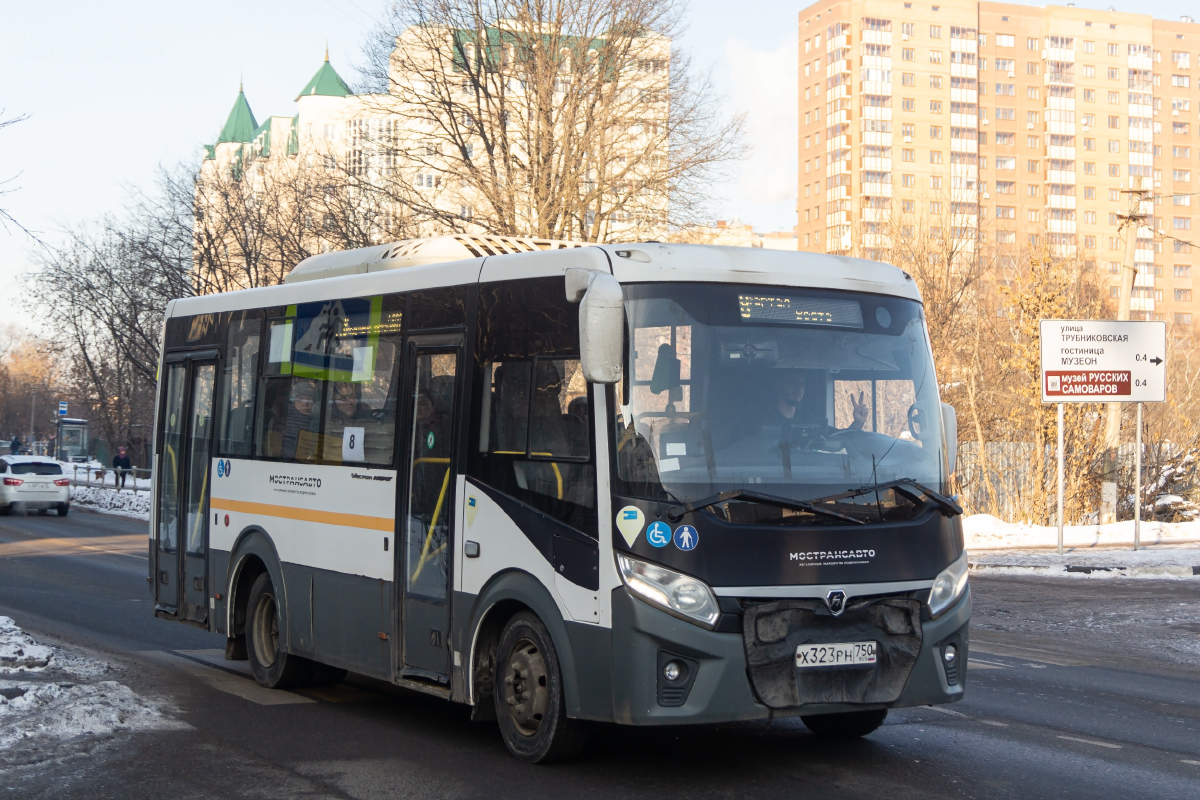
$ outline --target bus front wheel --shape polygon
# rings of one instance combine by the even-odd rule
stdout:
[[[586,732],[579,720],[567,719],[561,673],[556,652],[548,632],[538,617],[530,612],[520,612],[506,624],[497,649],[494,701],[501,734],[508,749],[516,757],[531,763],[550,763],[571,760],[579,754],[585,742]]]
[[[311,677],[311,662],[281,650],[279,645],[280,621],[278,604],[269,575],[263,572],[255,581],[250,591],[247,608],[247,654],[254,677],[259,684],[268,688],[283,689],[307,685]]]
[[[823,738],[838,739],[847,739],[865,736],[873,732],[881,726],[887,715],[887,709],[879,709],[839,713],[801,716],[803,723],[811,732]]]

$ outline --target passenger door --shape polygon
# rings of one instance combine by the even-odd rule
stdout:
[[[212,353],[205,353],[165,364],[164,406],[160,424],[163,432],[158,459],[157,493],[155,601],[158,613],[197,623],[207,622],[208,501],[213,430],[214,393],[217,365]]]
[[[462,335],[410,337],[405,359],[406,415],[404,425],[404,485],[398,516],[401,583],[401,672],[444,681],[450,675],[449,646],[451,557],[456,505],[454,498],[458,470],[456,448],[459,407]]]

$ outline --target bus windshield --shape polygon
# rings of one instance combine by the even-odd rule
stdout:
[[[875,491],[843,499],[831,496],[904,479],[943,493],[948,478],[937,384],[920,304],[903,298],[837,291],[736,285],[667,283],[626,285],[627,363],[615,410],[617,493],[680,504],[699,503],[737,489],[758,501],[725,503],[724,515],[759,522],[842,524],[907,518],[918,504],[915,491]],[[771,498],[822,502],[848,514],[809,514],[765,501]]]

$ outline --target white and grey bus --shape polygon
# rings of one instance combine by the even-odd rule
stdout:
[[[890,708],[957,701],[964,694],[970,604],[959,506],[947,495],[957,435],[953,410],[941,404],[919,292],[910,276],[887,264],[817,254],[657,243],[593,246],[562,242],[455,236],[315,256],[299,264],[283,285],[172,301],[165,324],[158,403],[150,571],[157,614],[226,635],[228,659],[246,659],[263,686],[285,688],[339,680],[347,670],[472,706],[474,719],[496,720],[510,752],[530,762],[560,760],[578,753],[588,720],[638,726],[799,717],[817,735],[861,736],[878,728]]]

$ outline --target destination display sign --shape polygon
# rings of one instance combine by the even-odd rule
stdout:
[[[1165,358],[1165,323],[1155,321],[1068,320],[1040,320],[1041,389],[1043,402],[1161,402],[1165,400],[1166,369]]]

